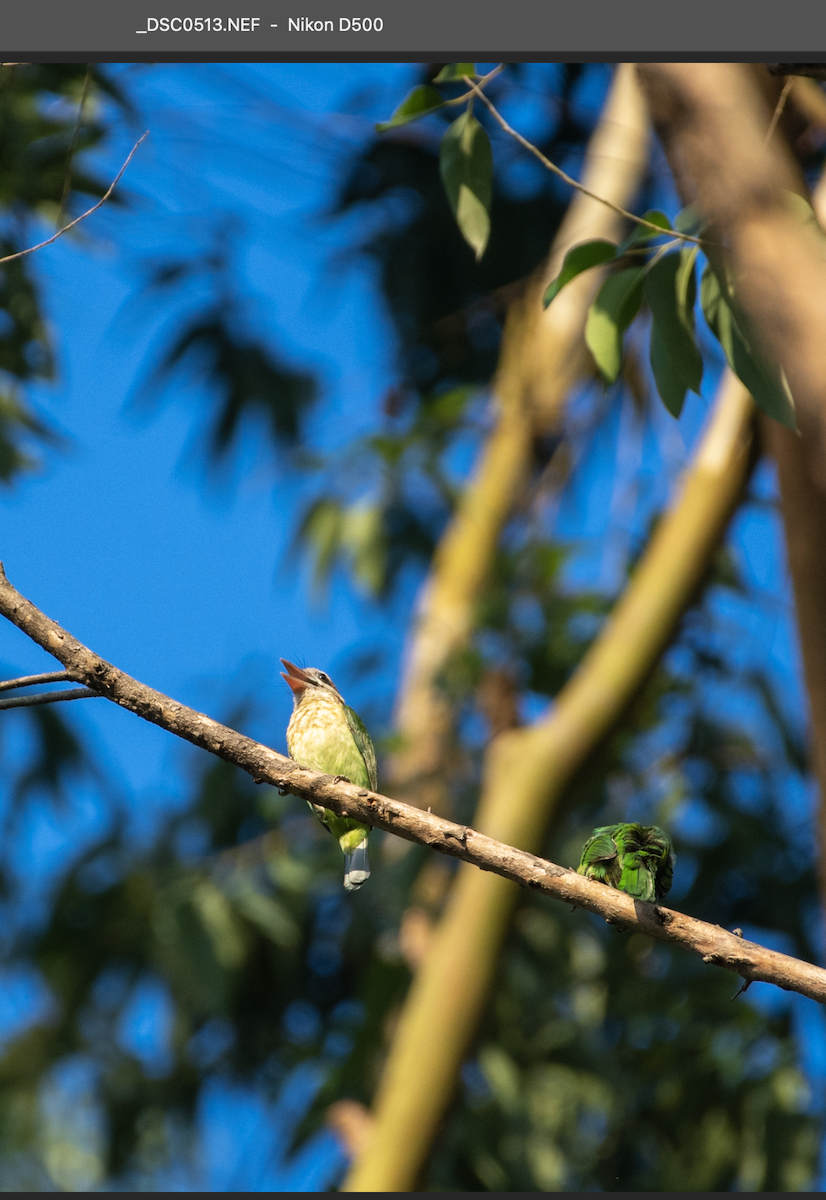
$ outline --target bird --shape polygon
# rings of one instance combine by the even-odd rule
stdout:
[[[634,823],[620,823],[597,828],[585,843],[577,872],[626,893],[635,899],[652,902],[661,900],[671,888],[675,858],[669,836],[658,826],[645,826]]]
[[[347,705],[329,675],[316,668],[302,668],[282,658],[286,671],[281,673],[293,693],[293,711],[287,729],[287,744],[290,757],[299,764],[374,791],[378,788],[377,760],[373,744],[366,728],[356,712]],[[336,837],[345,856],[344,888],[349,891],[359,890],[369,877],[368,844],[369,826],[308,801],[310,807],[325,828]]]

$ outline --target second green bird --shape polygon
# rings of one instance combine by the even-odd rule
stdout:
[[[285,659],[280,659],[287,672],[281,674],[293,692],[294,709],[287,730],[287,744],[290,757],[303,766],[331,775],[345,778],[356,786],[376,791],[378,786],[376,754],[370,737],[357,713],[346,704],[335,685],[327,674],[315,668],[301,668]],[[337,839],[345,856],[344,888],[357,891],[370,876],[367,851],[369,827],[353,819],[343,817],[326,808],[310,803],[311,808],[321,822]]]
[[[636,899],[652,902],[660,900],[671,888],[675,858],[669,836],[657,826],[646,827],[636,823],[619,823],[606,827],[597,828],[584,845],[578,872],[624,892]]]

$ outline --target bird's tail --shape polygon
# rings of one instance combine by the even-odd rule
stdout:
[[[370,876],[370,870],[368,858],[368,839],[365,837],[352,853],[345,853],[345,865],[344,888],[349,891],[359,890]]]

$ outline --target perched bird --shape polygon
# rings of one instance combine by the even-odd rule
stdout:
[[[578,872],[624,892],[636,899],[647,901],[659,901],[671,888],[675,858],[669,836],[657,826],[646,827],[636,823],[620,823],[610,826],[597,828],[584,845]]]
[[[335,685],[327,674],[315,668],[300,668],[287,660],[280,659],[287,671],[281,675],[293,691],[294,709],[286,731],[289,756],[303,766],[347,780],[357,786],[376,791],[378,784],[376,755],[370,736],[356,712],[347,706]],[[357,891],[370,876],[367,850],[370,827],[310,802],[310,806],[320,821],[337,839],[345,856],[344,888]]]

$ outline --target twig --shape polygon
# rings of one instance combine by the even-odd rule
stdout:
[[[68,231],[87,218],[100,208],[111,195],[132,159],[138,148],[149,135],[148,129],[138,140],[133,147],[117,175],[105,193],[92,207],[56,232],[49,238],[36,245],[15,253],[0,258],[0,264],[15,260],[41,249],[51,244]]]
[[[56,229],[60,228],[60,224],[71,187],[71,170],[75,147],[82,123],[83,113],[91,81],[92,71],[92,64],[88,63],[79,106],[77,118],[68,150],[66,174],[60,205],[55,223]]]
[[[786,80],[776,105],[763,145],[764,150],[767,147],[771,140],[784,109],[788,96],[795,81],[795,76],[789,76]]]
[[[47,683],[70,681],[70,675],[65,672],[56,672],[44,673],[7,680],[0,681],[0,692]]]
[[[286,790],[297,796],[467,862],[529,888],[687,950],[750,981],[762,980],[826,1003],[826,970],[751,942],[721,928],[658,905],[644,903],[562,867],[407,804],[303,768],[290,759],[135,680],[85,647],[13,588],[0,563],[0,613],[61,662],[72,679],[89,684],[112,701],[176,735],[240,767],[258,780]]]
[[[444,101],[445,107],[459,105],[472,98],[477,87],[483,87],[504,70],[504,64],[500,64],[486,75],[479,78],[478,83],[474,83],[466,75],[461,78],[470,85],[471,90],[457,97]]]
[[[467,76],[463,76],[471,91],[479,97],[504,131],[533,155],[549,170],[570,186],[611,209],[630,221],[664,235],[668,234],[674,238],[701,246],[705,244],[703,239],[673,230],[666,230],[595,193],[569,175],[550,160],[535,146],[509,125],[478,85]]]
[[[78,688],[54,692],[43,693],[0,700],[0,710],[40,705],[86,698],[99,697],[102,693],[86,688]]]

